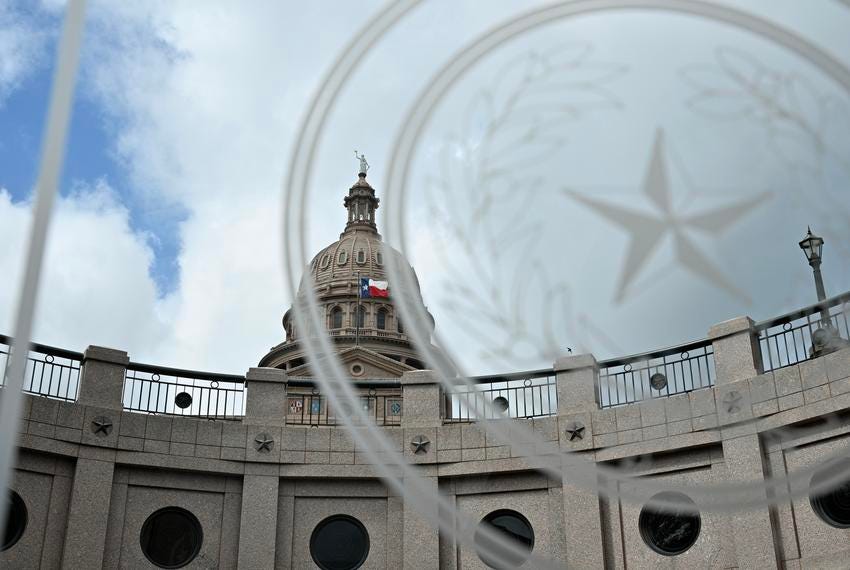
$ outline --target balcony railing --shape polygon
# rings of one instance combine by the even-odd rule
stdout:
[[[716,379],[713,348],[710,340],[703,340],[662,350],[601,361],[598,386],[599,406],[604,408],[637,402],[647,399],[671,396],[713,386]]]
[[[220,420],[241,419],[245,411],[245,379],[241,376],[209,373],[133,363],[127,366],[124,385],[123,406],[125,410],[145,413],[194,417]]]
[[[75,401],[78,394],[81,364],[83,357],[81,353],[71,351],[38,344],[32,344],[28,353],[26,369],[23,386],[23,391],[30,394],[43,396],[68,401]],[[4,335],[0,335],[0,368],[3,372],[0,382],[0,386],[5,386],[10,354],[12,349],[13,339]]]
[[[759,323],[755,327],[757,331],[762,357],[763,372],[767,372],[800,363],[813,357],[812,342],[812,334],[822,327],[821,311],[825,311],[829,317],[829,324],[843,341],[850,341],[850,328],[848,328],[848,313],[850,313],[850,291],[817,304]]]
[[[557,389],[553,370],[549,369],[509,375],[477,377],[469,379],[475,385],[471,390],[464,384],[444,393],[443,410],[444,423],[472,422],[484,418],[488,419],[513,418],[530,418],[551,416],[557,413]]]
[[[321,394],[313,382],[299,379],[290,379],[288,384],[292,390],[287,396],[286,423],[292,425],[330,426],[343,424],[343,416],[353,417],[353,410],[335,409],[328,398]],[[370,382],[353,381],[351,382],[359,392],[356,403],[377,426],[400,426],[403,413],[403,402],[401,394],[401,384],[395,378]],[[310,393],[297,393],[299,388]]]

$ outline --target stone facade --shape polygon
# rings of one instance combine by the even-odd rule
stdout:
[[[454,533],[439,531],[379,478],[373,465],[344,428],[331,425],[294,425],[287,410],[292,394],[312,393],[289,359],[300,334],[284,319],[289,338],[244,375],[247,398],[244,415],[213,419],[126,411],[127,353],[93,346],[83,355],[78,396],[74,403],[27,394],[20,429],[18,462],[12,486],[27,508],[26,525],[18,541],[0,553],[0,566],[11,568],[155,568],[141,547],[148,518],[162,509],[178,509],[196,518],[203,536],[187,568],[317,568],[310,546],[319,523],[340,515],[357,522],[369,537],[363,569],[477,569],[486,567],[475,549],[459,543]],[[800,497],[740,511],[702,513],[696,541],[678,556],[663,555],[649,545],[639,523],[644,502],[620,499],[617,493],[599,494],[575,482],[571,454],[564,455],[561,478],[544,474],[524,449],[513,448],[473,422],[448,421],[444,389],[433,374],[397,360],[380,361],[382,341],[367,337],[364,346],[352,348],[348,339],[338,345],[343,360],[372,366],[365,375],[380,391],[383,381],[404,405],[398,425],[380,426],[399,454],[458,511],[477,520],[506,509],[521,514],[534,531],[533,553],[566,568],[847,568],[850,551],[850,529],[827,524],[808,498],[809,479],[792,478]],[[558,411],[529,419],[498,420],[523,424],[537,436],[541,451],[567,451],[598,464],[618,467],[641,480],[692,486],[753,483],[816,466],[832,453],[846,452],[850,443],[850,348],[764,373],[752,321],[744,317],[712,326],[708,336],[717,372],[714,386],[612,407],[599,400],[599,365],[592,355],[565,356],[553,364]],[[348,225],[373,232],[375,193],[362,185],[353,187]],[[330,278],[323,303],[329,307],[351,292],[347,276],[338,292]],[[627,491],[630,484],[600,479],[600,488]],[[418,454],[410,447],[413,441],[428,441]]]
[[[24,499],[29,515],[26,531],[16,545],[0,553],[0,562],[7,567],[152,568],[140,549],[139,534],[147,517],[161,507],[178,506],[195,514],[205,531],[201,551],[188,567],[314,568],[309,549],[311,529],[326,516],[342,513],[359,519],[368,531],[371,546],[365,568],[485,568],[475,552],[431,528],[384,485],[343,428],[291,426],[268,412],[287,395],[287,375],[278,369],[252,369],[247,375],[248,403],[242,421],[214,421],[123,412],[121,401],[65,402],[27,395],[19,442],[19,463],[12,488]],[[556,482],[536,471],[521,451],[503,445],[473,423],[444,424],[440,414],[441,389],[425,371],[408,373],[400,384],[406,406],[401,426],[383,428],[401,453],[415,436],[425,435],[431,443],[419,468],[460,511],[478,519],[495,510],[510,509],[525,515],[535,531],[535,553],[577,568],[703,567],[708,568],[839,568],[845,561],[850,530],[827,525],[813,509],[807,495],[766,508],[732,514],[703,512],[699,539],[681,556],[662,556],[648,547],[637,528],[641,504],[603,498],[564,479]],[[843,415],[850,406],[850,349],[763,374],[721,382],[714,387],[604,410],[592,399],[578,399],[554,416],[522,420],[541,438],[604,464],[625,464],[635,476],[688,484],[754,481],[810,467],[850,444],[850,425]],[[558,388],[580,385],[597,365],[592,358],[576,356],[558,360]],[[80,395],[88,382],[123,382],[123,361],[103,358],[83,367]],[[266,434],[274,442],[270,450],[257,450],[257,434]],[[733,391],[743,395],[731,413],[726,395]],[[95,433],[97,418],[111,423],[108,433]],[[581,439],[568,437],[578,421],[585,427]],[[733,349],[738,358],[751,358],[752,352]]]

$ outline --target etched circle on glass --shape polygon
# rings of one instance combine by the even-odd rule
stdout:
[[[334,515],[323,520],[315,527],[310,540],[310,552],[315,563],[323,570],[354,570],[361,567],[368,557],[370,544],[368,532],[360,521],[348,515]]]
[[[654,495],[642,509],[639,516],[639,528],[641,536],[646,544],[656,552],[666,556],[675,556],[688,550],[696,541],[699,535],[701,526],[701,518],[694,502],[684,494],[676,492],[663,492]],[[667,504],[652,505],[655,501]]]
[[[148,517],[141,529],[140,540],[142,550],[147,559],[157,567],[170,569],[183,567],[190,563],[199,553],[203,540],[203,532],[200,522],[190,511],[177,507],[166,507],[155,512]]]
[[[524,516],[514,510],[497,510],[484,517],[479,525],[479,529],[486,525],[498,535],[498,539],[485,536],[480,530],[476,531],[474,539],[478,556],[487,565],[498,570],[518,568],[529,558],[534,545],[534,534],[532,526]],[[515,550],[506,548],[505,542],[512,542],[512,546],[518,547],[525,552],[518,554]]]

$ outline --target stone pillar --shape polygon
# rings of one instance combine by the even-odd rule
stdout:
[[[239,534],[238,568],[274,568],[276,557],[276,543],[279,496],[279,464],[246,464],[246,473],[243,479],[242,502],[242,510]]]
[[[732,518],[738,567],[744,569],[775,569],[779,567],[777,551],[769,509],[765,505],[748,511],[737,511],[728,515]],[[764,456],[759,436],[755,433],[722,440],[722,444],[726,467],[728,471],[729,482],[738,484],[760,482],[764,481]],[[765,491],[761,491],[763,500]]]
[[[432,510],[425,513],[405,501],[403,521],[404,526],[403,541],[403,568],[421,570],[438,570],[440,566],[439,537],[438,526],[427,519],[427,515],[436,517],[438,513],[438,502],[434,501],[426,507]],[[438,477],[424,477],[429,490],[436,498],[438,491]]]
[[[593,354],[583,354],[558,358],[553,367],[556,374],[558,406],[558,415],[576,411],[589,412],[598,408],[597,390],[598,374],[598,364]]]
[[[246,374],[246,400],[245,423],[260,425],[284,425],[287,411],[287,377],[284,370],[272,368],[250,368]]]
[[[62,568],[72,570],[83,568],[101,568],[103,564],[114,472],[114,463],[108,460],[80,457],[76,463],[62,559]],[[96,453],[108,453],[108,450],[96,450]]]
[[[79,392],[77,400],[78,404],[119,410],[123,409],[123,398],[125,373],[129,360],[127,352],[98,346],[88,346],[84,352]]]
[[[432,370],[417,370],[404,373],[401,378],[403,407],[401,423],[402,427],[437,427],[442,425],[441,404],[442,393],[440,383]]]
[[[762,366],[761,352],[753,320],[748,317],[738,317],[712,326],[709,331],[708,338],[712,341],[716,371],[716,384],[721,385],[755,377],[761,373]]]
[[[570,474],[591,462],[592,458],[583,458],[571,454],[564,457],[562,466],[564,474],[562,484],[564,508],[564,520],[563,524],[566,568],[605,568],[600,502],[598,494],[587,485],[572,483],[587,477],[577,477]],[[557,386],[559,435],[561,449],[579,454],[592,447],[592,412],[599,407],[597,396],[598,363],[591,353],[560,358],[554,364]]]

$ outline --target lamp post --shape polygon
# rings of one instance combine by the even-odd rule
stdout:
[[[826,294],[821,271],[822,251],[824,241],[821,237],[814,235],[809,226],[807,234],[804,239],[799,242],[799,246],[804,252],[809,263],[813,270],[818,301],[820,304],[826,300]],[[829,313],[827,307],[821,306],[820,309],[822,327],[829,327]]]

